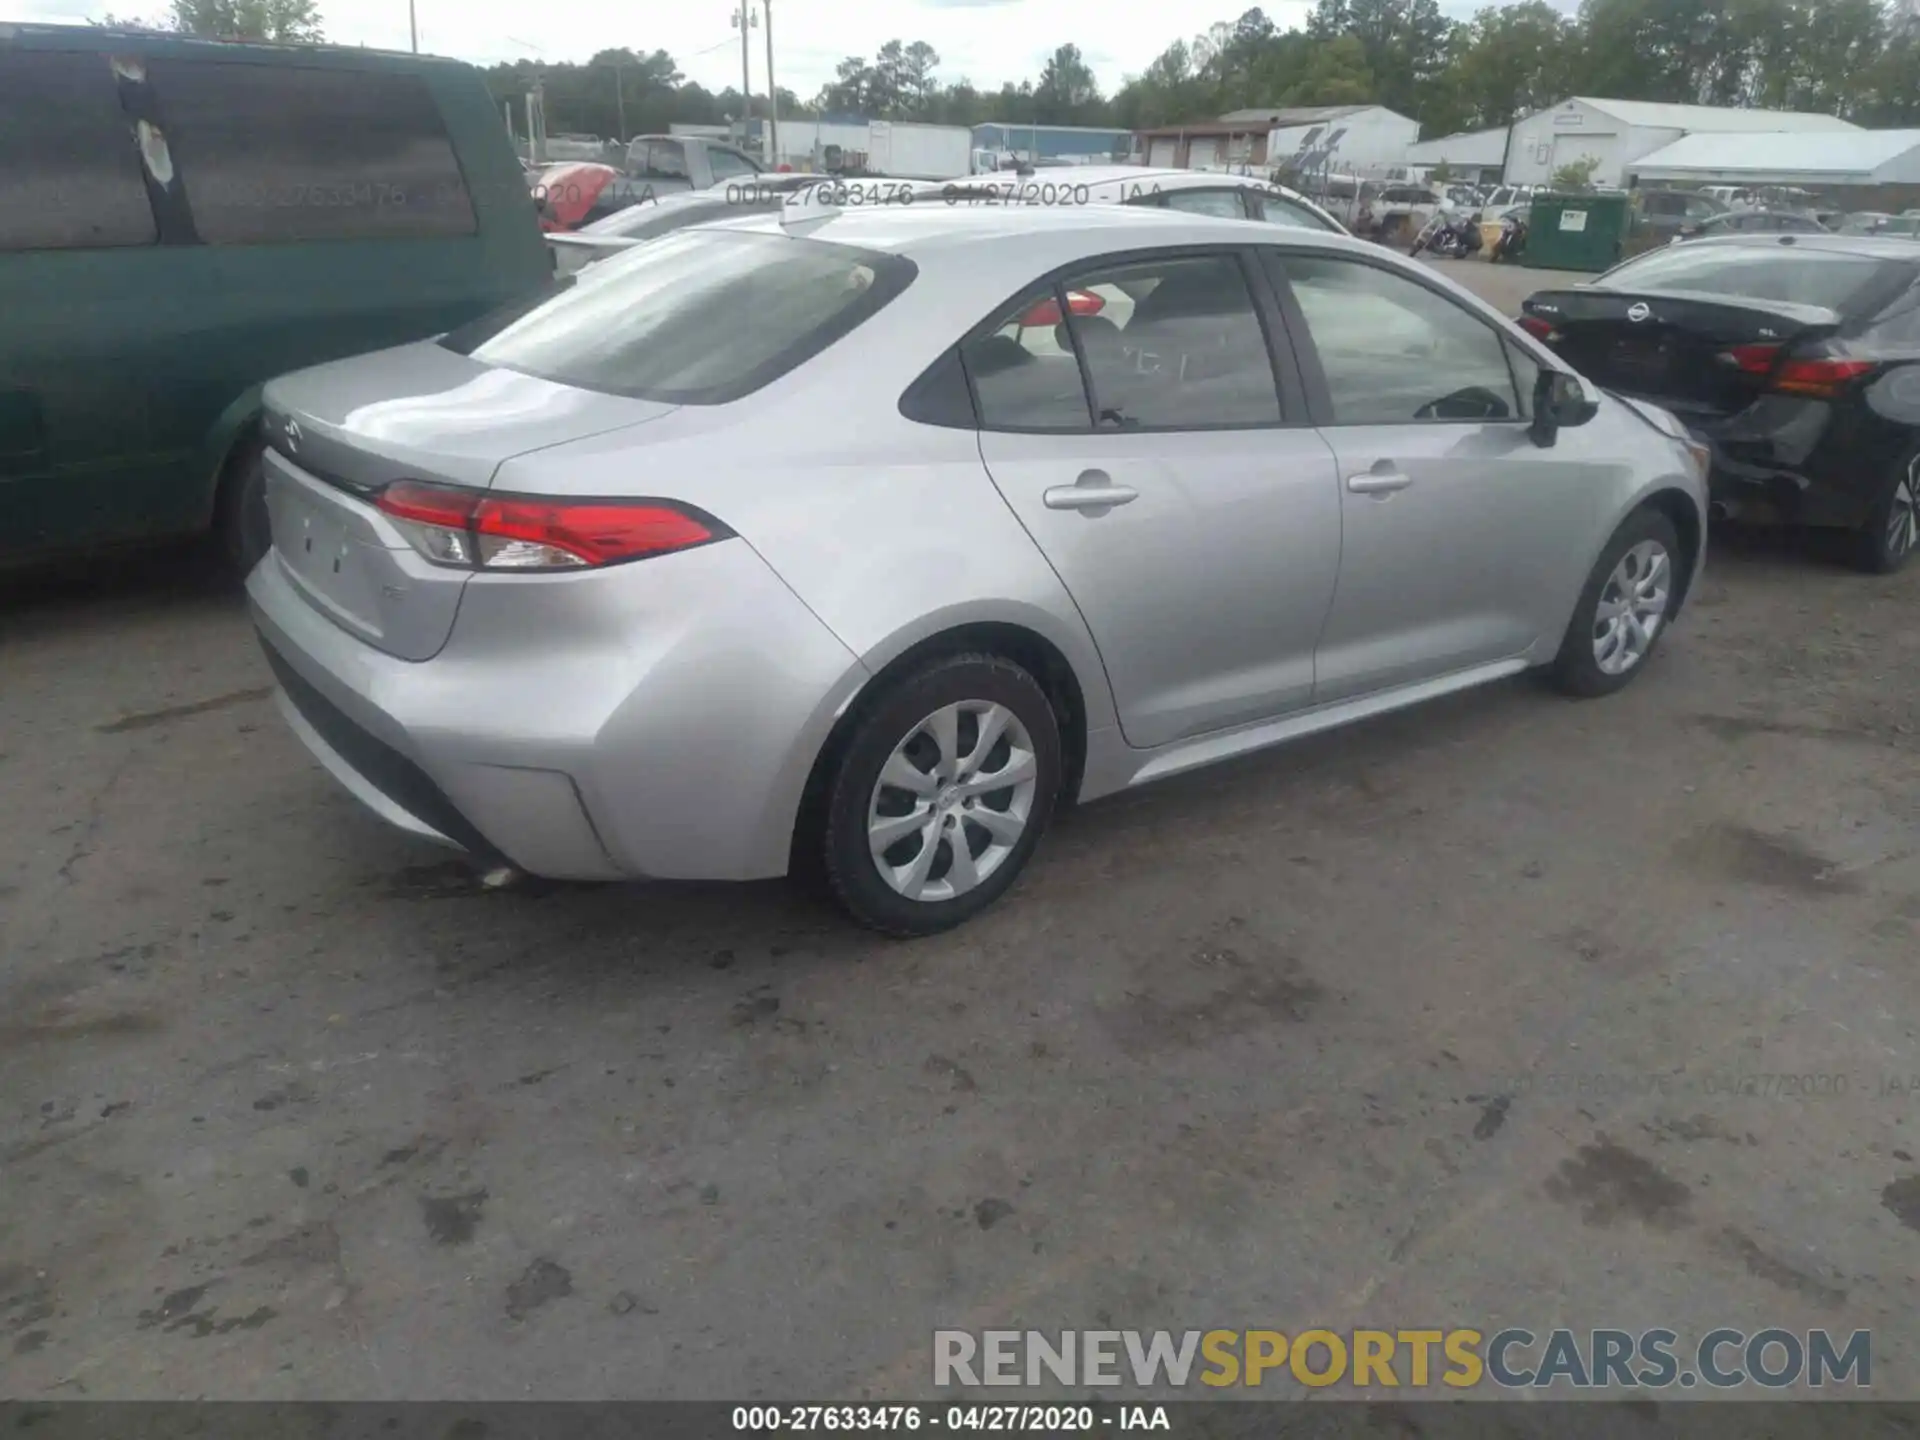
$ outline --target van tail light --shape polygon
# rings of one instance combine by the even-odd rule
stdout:
[[[1521,329],[1546,344],[1556,343],[1561,337],[1560,333],[1551,322],[1533,315],[1522,315],[1517,322]]]
[[[666,500],[577,500],[555,497],[509,496],[413,482],[399,482],[386,488],[375,502],[420,554],[433,563],[447,567],[488,571],[548,572],[599,568],[692,548],[732,536],[732,530],[702,512]]]
[[[1781,360],[1783,348],[1780,344],[1747,344],[1733,347],[1719,355],[1720,361],[1746,374],[1770,380],[1770,389],[1776,392],[1829,399],[1839,394],[1848,384],[1869,374],[1877,368],[1876,362],[1823,356]]]
[[[1050,327],[1059,324],[1063,317],[1057,299],[1051,297],[1036,304],[1019,319],[1019,325],[1023,327]],[[1105,300],[1096,293],[1082,290],[1067,291],[1068,311],[1072,315],[1085,317],[1099,314],[1104,308]]]

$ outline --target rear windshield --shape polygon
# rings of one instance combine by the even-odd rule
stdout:
[[[1736,245],[1666,247],[1626,263],[1605,276],[1602,283],[1613,289],[1702,292],[1802,304],[1847,312],[1857,298],[1895,284],[1913,271],[1908,262],[1822,250]]]
[[[906,258],[784,235],[689,229],[670,234],[567,277],[550,289],[447,335],[440,343],[477,361],[589,390],[676,404],[722,404],[752,393],[816,355],[863,323],[910,284],[916,269]]]

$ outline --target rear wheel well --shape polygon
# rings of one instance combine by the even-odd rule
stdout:
[[[1692,499],[1679,490],[1663,490],[1649,497],[1639,508],[1653,511],[1662,515],[1672,523],[1684,549],[1672,612],[1677,615],[1687,602],[1701,551],[1702,533],[1702,519]]]
[[[822,822],[830,778],[860,718],[895,679],[937,656],[961,653],[989,653],[1013,662],[1031,674],[1045,692],[1060,726],[1062,777],[1059,805],[1069,805],[1078,792],[1086,758],[1086,714],[1083,690],[1069,662],[1056,646],[1033,630],[1011,623],[983,622],[948,629],[920,641],[889,662],[869,680],[836,723],[815,760],[805,786],[790,841],[790,872],[809,870],[817,849],[808,843]]]

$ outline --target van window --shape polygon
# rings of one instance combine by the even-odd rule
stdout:
[[[252,63],[151,59],[146,68],[172,156],[182,178],[199,237],[207,243],[240,245],[352,239],[433,237],[476,234],[476,221],[456,157],[431,92],[420,75]]]
[[[94,54],[10,50],[0,53],[0,251],[146,245],[156,241],[156,229],[130,124],[121,109],[116,84],[105,56]]]

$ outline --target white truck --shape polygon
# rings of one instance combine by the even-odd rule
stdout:
[[[801,167],[894,179],[941,180],[965,176],[971,172],[972,135],[965,127],[878,121],[860,124],[827,121],[793,120],[780,122],[778,129],[780,161]]]
[[[870,123],[867,168],[870,173],[891,178],[937,180],[969,175],[972,162],[972,133],[965,127],[877,121]]]

